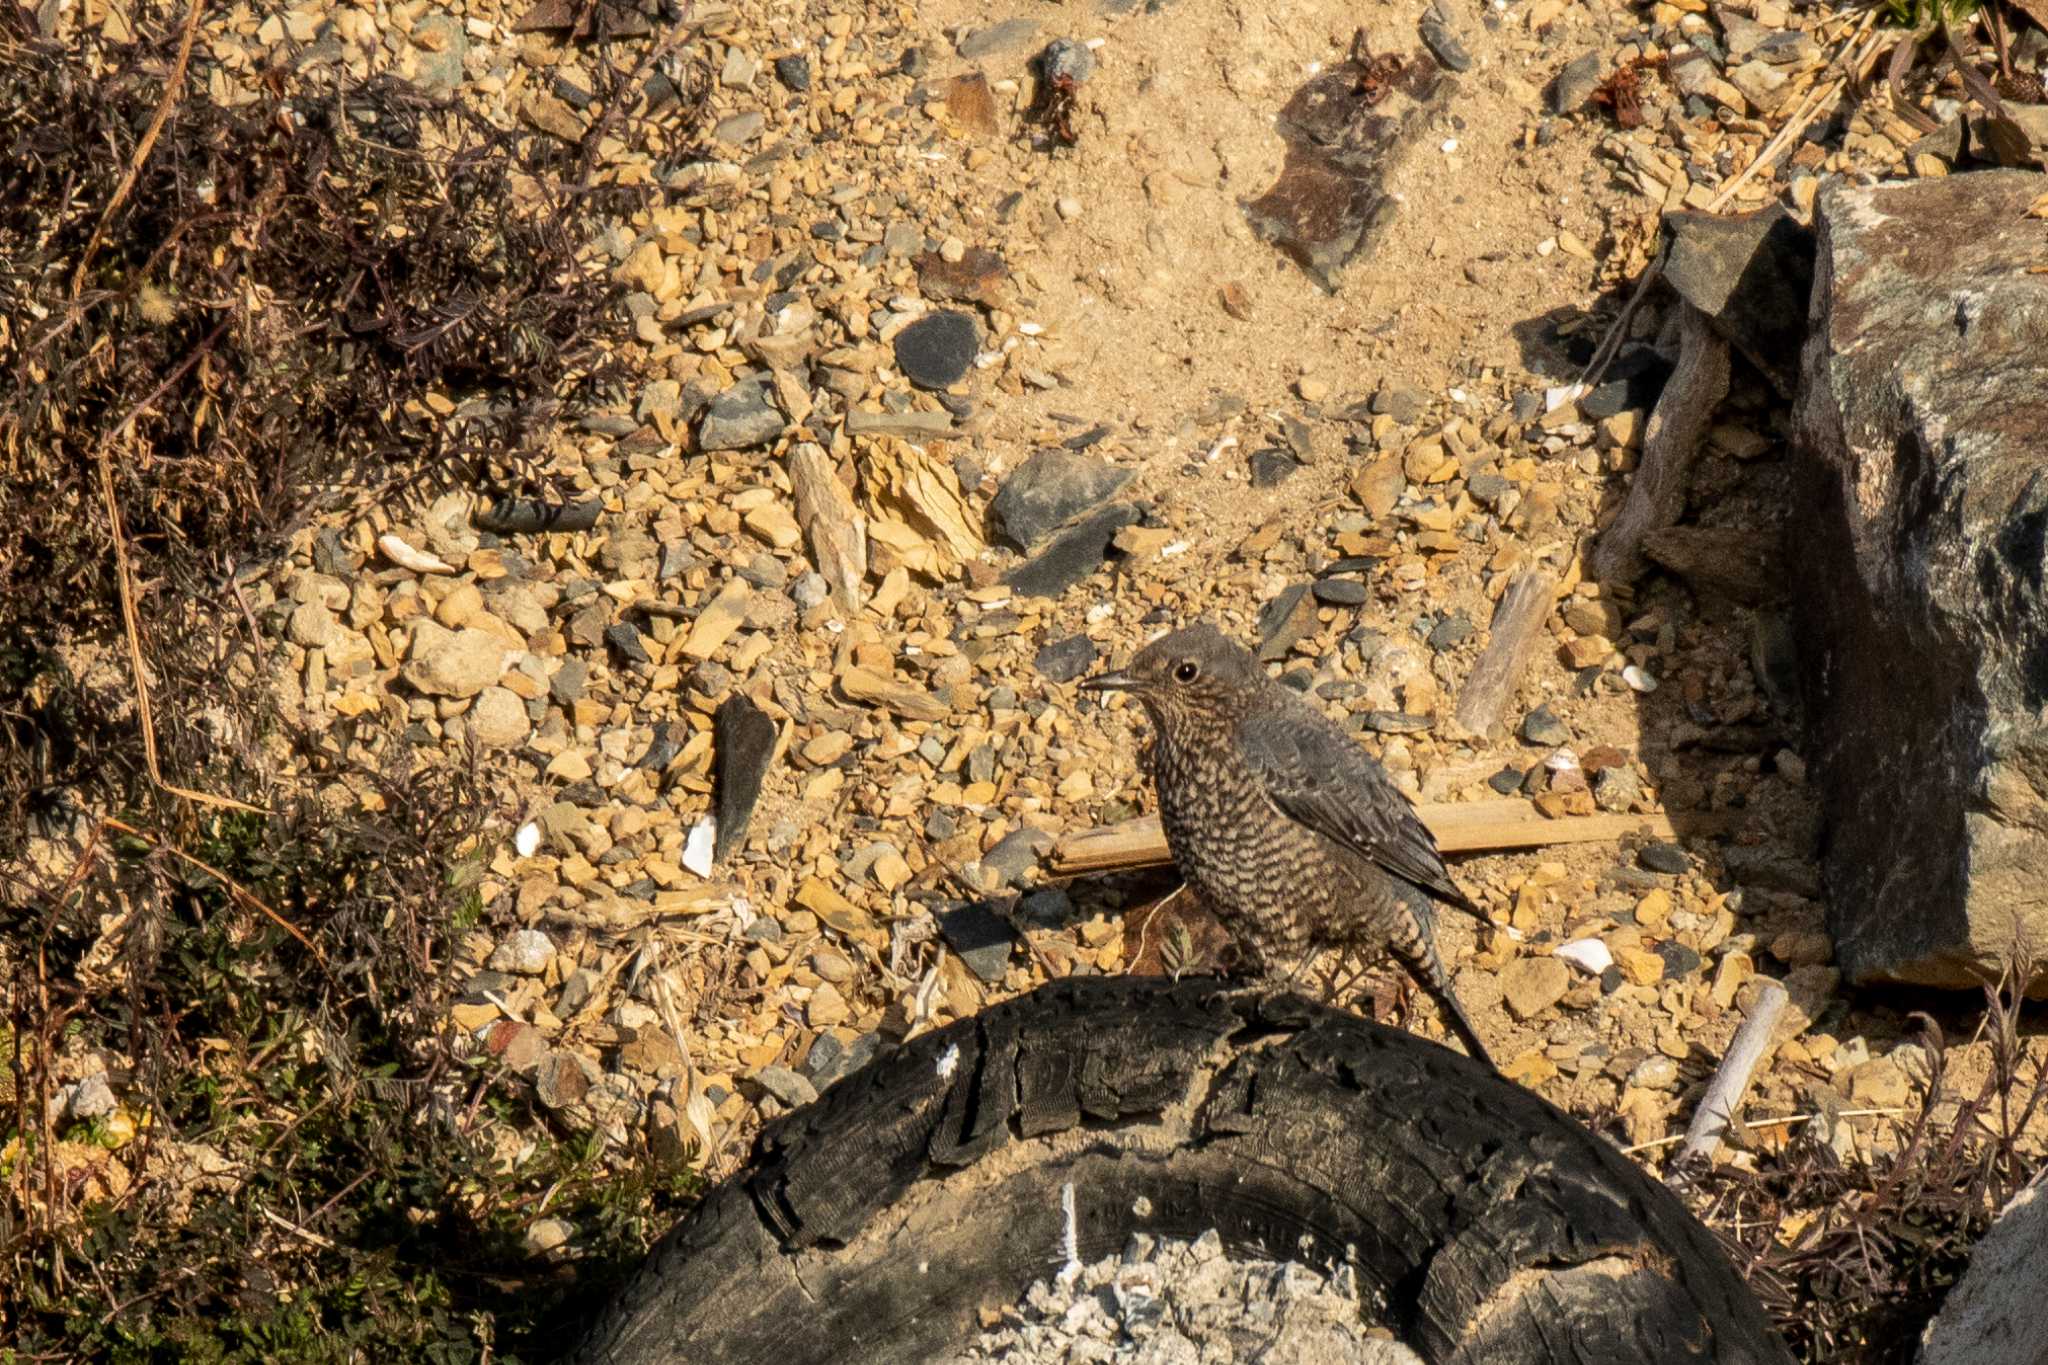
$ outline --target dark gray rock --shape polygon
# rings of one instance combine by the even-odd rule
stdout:
[[[1637,860],[1641,867],[1652,872],[1669,875],[1683,874],[1690,868],[1690,861],[1684,850],[1673,844],[1658,842],[1645,845],[1638,853]]]
[[[587,682],[588,668],[587,662],[572,656],[564,659],[559,669],[549,680],[549,695],[558,703],[567,704],[582,697]]]
[[[1442,653],[1455,648],[1467,640],[1474,634],[1475,628],[1469,617],[1460,610],[1445,616],[1434,625],[1427,636],[1427,642],[1434,651]]]
[[[711,400],[705,409],[698,433],[698,448],[704,451],[742,450],[765,445],[781,437],[786,425],[783,416],[769,400],[761,384],[755,381],[744,381],[734,385]]]
[[[1357,579],[1330,577],[1314,580],[1312,590],[1316,600],[1327,605],[1342,606],[1361,606],[1367,599],[1368,593],[1365,584]]]
[[[2040,445],[2048,426],[2048,287],[2028,271],[2041,263],[2041,224],[2025,215],[2043,185],[2035,172],[1993,171],[1864,187],[1829,181],[1819,196],[1814,320],[1794,429],[1808,484],[1792,502],[1801,581],[1793,606],[1813,770],[1824,816],[1828,927],[1850,981],[1890,979],[1966,988],[2010,961],[2040,961],[2048,926],[2048,484]]]
[[[1013,831],[982,856],[981,864],[984,869],[994,872],[1005,884],[1020,885],[1046,852],[1051,851],[1054,841],[1049,833],[1026,826]]]
[[[1471,69],[1472,58],[1452,30],[1447,12],[1442,6],[1432,6],[1419,21],[1418,30],[1424,44],[1442,67],[1451,72],[1461,73]]]
[[[1257,622],[1259,641],[1256,653],[1260,662],[1272,662],[1283,658],[1294,644],[1313,629],[1315,622],[1315,606],[1309,582],[1291,584],[1261,608]]]
[[[903,328],[894,338],[893,349],[898,368],[915,384],[928,389],[946,389],[959,382],[970,370],[979,346],[979,330],[972,316],[955,310],[942,310],[925,316]]]
[[[1814,236],[1780,203],[1734,219],[1702,212],[1674,211],[1664,215],[1664,229],[1668,235],[1664,276],[1677,292],[1710,318],[1715,331],[1753,363],[1785,398],[1792,398],[1799,381],[1798,356],[1806,335],[1808,304],[1813,281]]]
[[[1599,420],[1614,416],[1630,407],[1630,383],[1625,380],[1613,380],[1602,384],[1588,393],[1578,401],[1580,410],[1585,417],[1594,420]]]
[[[1674,940],[1667,940],[1657,944],[1654,950],[1665,964],[1665,980],[1682,980],[1698,972],[1702,964],[1702,958],[1698,951]]]
[[[1298,461],[1288,452],[1274,446],[1253,453],[1249,460],[1249,469],[1252,486],[1256,488],[1271,488],[1283,482],[1299,468]]]
[[[1006,573],[1003,581],[1020,593],[1031,596],[1055,597],[1099,569],[1117,531],[1140,520],[1139,508],[1127,503],[1113,503],[1087,515],[1054,537],[1036,556]]]
[[[720,704],[714,716],[714,736],[717,788],[717,829],[714,861],[723,861],[731,851],[742,845],[777,743],[778,731],[774,721],[743,693],[736,692]]]
[[[1109,501],[1130,479],[1134,472],[1095,458],[1055,448],[1037,451],[1006,479],[990,504],[990,519],[995,532],[1013,547],[1028,553],[1070,520]]]
[[[628,624],[620,623],[605,627],[603,638],[624,658],[633,663],[652,664],[653,660],[646,650],[638,631]]]
[[[1584,106],[1600,83],[1603,61],[1600,52],[1590,51],[1569,62],[1559,73],[1552,86],[1552,109],[1560,115],[1575,113]]]
[[[800,55],[788,55],[775,59],[774,70],[778,79],[787,89],[797,93],[809,92],[812,84],[812,77],[808,60]]]
[[[600,498],[565,504],[525,498],[501,497],[486,505],[480,504],[472,520],[479,529],[502,534],[582,531],[594,527],[602,510]]]
[[[1490,509],[1495,507],[1499,501],[1514,485],[1506,477],[1492,471],[1483,471],[1472,474],[1467,480],[1467,490],[1476,502]]]
[[[1040,675],[1048,681],[1056,684],[1069,682],[1085,673],[1099,656],[1098,648],[1087,636],[1077,634],[1041,648],[1034,657],[1034,666]]]
[[[1372,413],[1390,416],[1399,424],[1408,425],[1415,423],[1427,408],[1430,396],[1418,388],[1389,382],[1381,386],[1372,396],[1369,406]]]
[[[676,736],[682,727],[678,724],[662,721],[655,724],[648,748],[636,762],[634,766],[660,773],[681,752],[681,746]]]
[[[1569,727],[1544,704],[1533,709],[1525,716],[1521,726],[1521,736],[1527,743],[1548,747],[1567,743],[1572,736]]]
[[[977,977],[985,983],[999,983],[1006,973],[1016,938],[1006,920],[986,903],[977,901],[940,911],[935,916],[941,933],[947,943]]]

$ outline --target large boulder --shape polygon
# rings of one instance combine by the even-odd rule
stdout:
[[[1827,825],[1824,865],[1839,963],[1852,981],[1891,980],[1960,987],[2048,957],[2048,457],[2048,274],[2048,222],[2026,216],[2048,176],[2000,171],[1863,187],[1833,181],[1818,201],[1818,261],[1795,427],[1807,484],[1792,529],[1795,613],[1815,770]]]

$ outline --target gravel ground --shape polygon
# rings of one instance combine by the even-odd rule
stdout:
[[[956,1361],[1035,1365],[1078,1365],[1082,1362],[1127,1365],[1414,1365],[1420,1359],[1402,1344],[1375,1336],[1362,1317],[1355,1277],[1347,1266],[1327,1275],[1298,1263],[1231,1259],[1213,1229],[1194,1242],[1135,1236],[1123,1254],[1084,1266],[1074,1263],[1053,1278],[1039,1281]]]

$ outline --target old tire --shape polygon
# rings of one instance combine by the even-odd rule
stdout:
[[[1062,980],[892,1051],[761,1133],[748,1170],[709,1194],[660,1244],[595,1325],[574,1358],[590,1365],[916,1361],[939,1358],[972,1338],[978,1306],[1008,1303],[1063,1259],[1062,1189],[1073,1186],[1074,1235],[1083,1262],[1120,1250],[1134,1230],[1190,1238],[1214,1226],[1232,1250],[1329,1264],[1349,1255],[1387,1322],[1430,1362],[1786,1362],[1791,1358],[1711,1236],[1664,1187],[1548,1102],[1439,1045],[1292,997],[1227,990],[1214,983],[1125,978]]]

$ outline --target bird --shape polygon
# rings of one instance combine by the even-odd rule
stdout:
[[[1289,958],[1299,967],[1325,947],[1392,957],[1432,999],[1473,1057],[1498,1069],[1456,996],[1436,950],[1433,902],[1447,904],[1490,924],[1485,912],[1453,883],[1432,834],[1380,765],[1328,718],[1294,691],[1267,677],[1253,655],[1204,619],[1152,640],[1123,670],[1098,673],[1079,684],[1088,693],[1123,691],[1137,699],[1155,726],[1151,765],[1164,831],[1176,868],[1268,978]]]

